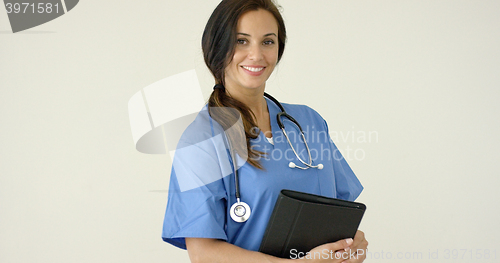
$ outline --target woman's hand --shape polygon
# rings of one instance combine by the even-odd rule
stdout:
[[[318,263],[322,262],[335,263],[358,263],[363,262],[366,257],[366,252],[368,243],[364,236],[363,232],[358,230],[354,238],[354,240],[349,238],[332,243],[328,243],[317,247],[313,249],[309,252],[309,256],[303,256],[300,260],[306,263]]]
[[[347,260],[343,262],[350,263],[358,263],[362,262],[366,259],[366,255],[367,251],[368,241],[366,240],[363,232],[358,230],[354,238],[353,244],[350,246],[348,251],[345,252],[349,252],[349,256]]]

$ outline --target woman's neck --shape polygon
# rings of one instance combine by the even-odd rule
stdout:
[[[226,87],[226,91],[228,92],[228,95],[246,105],[255,115],[258,120],[264,115],[268,114],[267,103],[263,96],[264,94],[264,87],[257,89],[232,89]]]
[[[267,102],[264,97],[264,91],[265,85],[261,88],[255,89],[234,89],[230,87],[226,87],[226,91],[228,95],[244,104],[252,111],[255,116],[255,123],[259,129],[263,132],[266,137],[272,137],[269,113],[267,106]]]

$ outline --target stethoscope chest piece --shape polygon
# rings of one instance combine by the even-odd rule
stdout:
[[[230,215],[233,220],[237,222],[243,223],[243,222],[247,221],[250,216],[251,212],[250,207],[244,202],[238,201],[231,206],[230,211]]]

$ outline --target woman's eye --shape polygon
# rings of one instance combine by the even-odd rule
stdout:
[[[246,44],[246,40],[244,39],[238,39],[237,42],[237,44]]]
[[[265,40],[263,44],[266,45],[271,45],[275,43],[273,40],[266,40],[266,42]]]

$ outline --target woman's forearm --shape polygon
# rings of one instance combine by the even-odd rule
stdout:
[[[321,262],[338,263],[343,262],[358,263],[363,262],[365,258],[365,254],[358,258],[346,260],[340,256],[330,257],[320,257],[312,256],[301,257],[299,260],[278,258],[263,253],[247,250],[221,240],[202,238],[186,238],[186,244],[189,256],[192,263],[232,263],[236,262],[241,263],[289,263],[293,260],[296,262],[304,262],[317,263]],[[366,249],[368,244],[364,237],[364,233],[358,230],[353,243],[353,239],[345,239],[332,243],[323,244],[311,250],[310,255],[320,254],[324,251],[339,252],[343,252],[352,245],[359,249]]]
[[[202,238],[186,238],[186,244],[189,256],[192,263],[232,263],[236,262],[241,263],[282,263],[289,262],[289,260],[275,257],[263,253],[247,250],[221,240]]]

